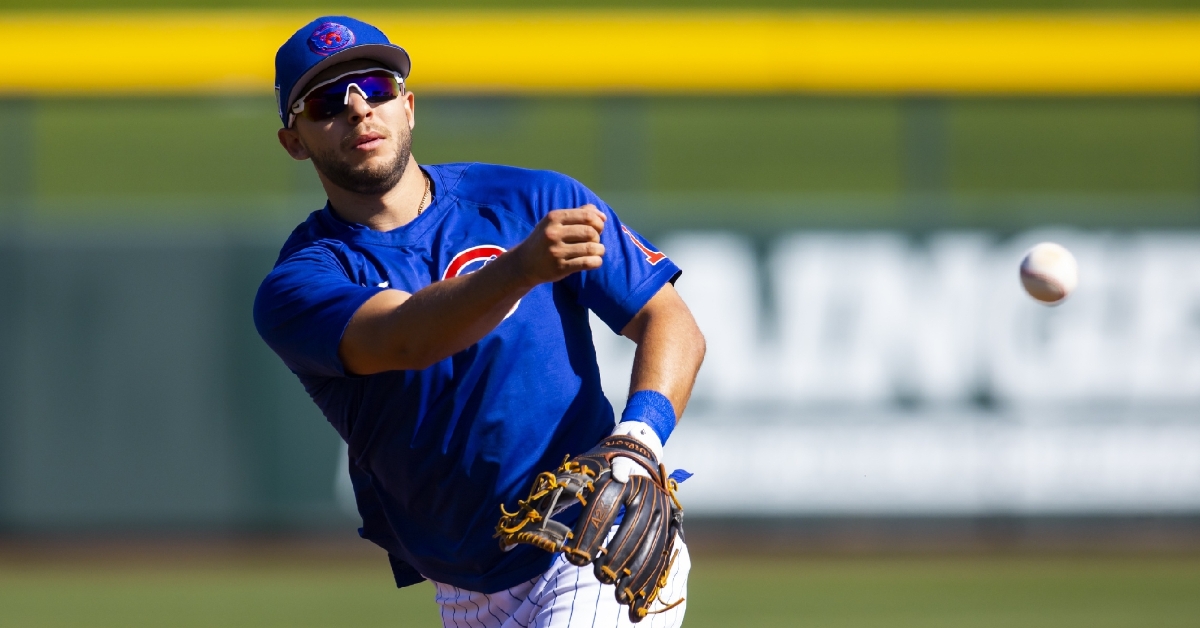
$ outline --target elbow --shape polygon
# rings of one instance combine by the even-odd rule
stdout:
[[[416,371],[428,369],[436,364],[446,358],[425,355],[411,360],[403,370],[412,370]]]
[[[396,366],[395,370],[424,370],[436,364],[446,357],[434,351],[432,347],[428,347],[407,345],[394,348],[391,353],[393,362]]]
[[[707,347],[705,336],[693,319],[692,326],[692,344],[695,356],[696,365],[701,365],[706,355]]]
[[[389,343],[371,348],[361,348],[357,351],[349,350],[343,345],[341,359],[347,370],[355,375],[366,376],[389,371],[423,370],[439,362],[444,356],[436,355],[431,348],[405,343]]]

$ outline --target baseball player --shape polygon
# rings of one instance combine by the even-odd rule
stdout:
[[[411,58],[376,28],[353,18],[329,15],[303,26],[277,51],[276,76],[280,143],[293,159],[312,161],[329,201],[294,230],[256,296],[253,315],[260,335],[294,373],[349,448],[349,470],[363,524],[359,535],[386,549],[398,587],[432,580],[445,627],[628,626],[632,620],[591,568],[576,567],[558,554],[520,543],[502,548],[494,536],[501,505],[511,507],[524,497],[534,477],[616,433],[635,438],[658,457],[687,402],[705,348],[702,335],[672,284],[681,271],[583,185],[559,173],[474,163],[419,166],[409,148],[416,119],[414,95],[404,87]],[[588,312],[637,344],[628,404],[619,424],[602,392]],[[680,538],[658,597],[663,609],[683,599],[690,562]],[[640,625],[679,626],[686,606],[679,603]],[[611,476],[627,485],[645,469],[617,457]],[[554,516],[569,526],[576,507]]]

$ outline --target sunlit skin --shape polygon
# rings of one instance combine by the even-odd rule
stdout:
[[[353,316],[339,345],[339,355],[347,370],[361,376],[387,371],[424,369],[474,344],[501,323],[513,306],[535,286],[563,279],[573,273],[601,267],[605,250],[600,240],[607,218],[591,204],[580,207],[550,211],[523,242],[474,273],[436,282],[412,294],[391,288],[371,297]],[[278,130],[280,144],[294,159],[335,158],[352,169],[387,170],[401,152],[404,139],[415,129],[415,96],[407,89],[400,98],[373,105],[352,88],[348,108],[333,118],[316,122],[299,115],[292,127]],[[673,286],[668,283],[629,322],[621,333],[637,344],[630,390],[658,390],[672,400],[678,419],[686,405],[705,351],[704,339],[691,314]],[[411,154],[397,184],[377,194],[362,194],[340,187],[318,168],[318,175],[335,212],[343,219],[381,231],[396,229],[416,219],[427,182]],[[381,67],[377,61],[353,60],[329,68],[310,81],[310,86],[353,70]]]

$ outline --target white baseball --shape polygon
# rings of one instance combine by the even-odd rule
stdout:
[[[1056,243],[1044,242],[1036,245],[1027,252],[1020,265],[1020,276],[1022,284],[1029,295],[1040,302],[1049,305],[1057,305],[1069,296],[1078,284],[1078,266],[1074,257],[1067,249]]]

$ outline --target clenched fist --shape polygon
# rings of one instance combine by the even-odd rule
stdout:
[[[588,204],[578,208],[554,210],[548,213],[535,227],[529,236],[510,252],[516,257],[523,276],[531,285],[557,281],[575,272],[595,269],[601,266],[605,248],[600,241],[607,217],[593,205]]]

